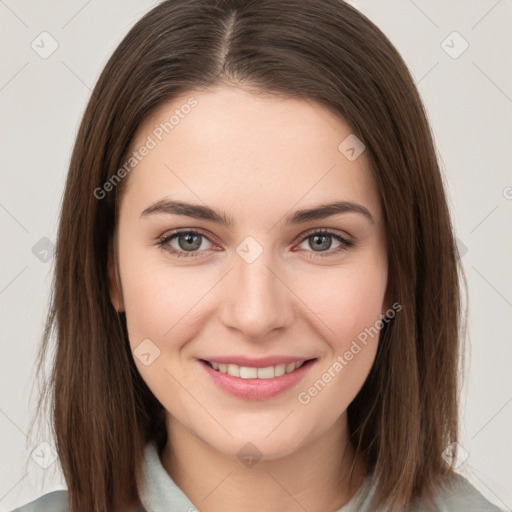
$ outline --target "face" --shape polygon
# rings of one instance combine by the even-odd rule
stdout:
[[[117,231],[117,269],[120,286],[110,283],[113,306],[125,311],[133,358],[143,379],[168,412],[169,424],[184,428],[216,451],[233,457],[250,440],[267,460],[295,452],[346,418],[346,409],[364,383],[377,351],[378,335],[358,341],[386,313],[387,261],[384,225],[378,193],[366,153],[358,155],[340,143],[353,133],[348,124],[325,108],[309,101],[257,95],[235,88],[221,87],[184,94],[163,106],[138,129],[133,146],[141,158],[129,173],[120,204]],[[314,210],[329,203],[343,203],[323,215],[298,213],[304,210]],[[227,375],[210,367],[205,361],[226,365]],[[308,361],[293,371],[291,363]],[[206,208],[218,212],[218,217],[206,214]],[[176,202],[195,205],[178,209]]]

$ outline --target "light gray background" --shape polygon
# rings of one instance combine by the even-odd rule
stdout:
[[[450,204],[469,285],[469,354],[461,415],[463,426],[461,444],[468,456],[458,468],[482,494],[502,508],[512,509],[512,446],[509,429],[512,423],[511,345],[512,315],[512,241],[510,223],[512,206],[511,143],[512,97],[511,40],[512,0],[441,1],[413,0],[351,1],[386,33],[406,60],[422,94],[433,129],[444,172]],[[26,438],[30,409],[35,406],[30,394],[33,378],[33,364],[47,308],[53,261],[45,237],[54,243],[61,197],[74,138],[91,90],[111,53],[132,25],[156,3],[148,0],[81,0],[53,1],[0,0],[0,61],[1,149],[0,230],[2,239],[0,269],[1,360],[0,434],[0,511],[9,510],[54,489],[66,488],[57,462],[51,464],[53,440],[42,437],[32,446]],[[39,36],[45,30],[59,43],[55,52],[44,60],[30,45],[39,45],[39,51],[51,49],[49,36]],[[32,455],[27,473],[23,473],[23,462]],[[464,39],[470,45],[465,52],[453,59],[464,47]]]

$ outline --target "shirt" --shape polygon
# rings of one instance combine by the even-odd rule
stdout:
[[[143,466],[143,485],[139,492],[140,500],[145,508],[140,512],[197,512],[198,510],[181,489],[174,482],[161,463],[156,444],[152,442],[145,447]],[[506,512],[491,503],[471,485],[469,481],[462,476],[457,474],[453,485],[448,489],[439,493],[435,498],[438,512]],[[68,501],[68,493],[65,489],[48,493],[33,501],[12,511],[13,512],[70,512]],[[349,502],[334,512],[380,512],[367,508],[375,490],[375,486],[371,482],[371,478],[367,476],[358,490]],[[420,503],[412,512],[421,512],[425,510]]]

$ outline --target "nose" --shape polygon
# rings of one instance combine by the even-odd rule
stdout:
[[[294,302],[296,298],[289,286],[287,280],[281,267],[272,262],[265,251],[251,264],[236,254],[234,258],[234,268],[230,273],[226,291],[227,300],[223,300],[220,316],[223,324],[229,329],[238,331],[244,337],[255,342],[266,340],[277,332],[282,332],[292,323],[295,316]]]

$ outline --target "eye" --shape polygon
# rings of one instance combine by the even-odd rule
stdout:
[[[168,252],[177,257],[202,257],[197,254],[207,251],[209,249],[204,247],[204,239],[211,243],[205,233],[197,229],[190,229],[178,231],[162,237],[158,244],[160,246]],[[312,248],[316,255],[309,257],[322,257],[331,256],[347,250],[354,245],[354,242],[330,230],[317,229],[310,232],[302,237],[301,245],[308,241],[309,248]],[[332,239],[337,241],[339,245],[331,250]],[[175,246],[172,242],[176,242]]]
[[[198,250],[202,248],[204,251],[203,240],[209,240],[202,231],[194,229],[190,230],[183,230],[164,236],[158,244],[163,248],[172,254],[178,257],[197,257],[196,252],[204,252]],[[178,247],[171,245],[171,242],[175,242],[176,240]]]
[[[334,255],[347,250],[354,245],[354,242],[330,230],[317,229],[305,235],[301,244],[308,243],[309,248],[313,248],[313,252],[320,253],[311,257],[325,257]],[[331,250],[332,240],[333,239],[340,243],[338,244],[340,245]]]

